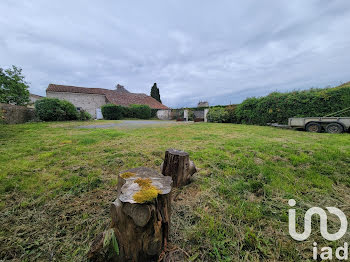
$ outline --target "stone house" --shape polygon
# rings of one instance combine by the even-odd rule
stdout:
[[[69,101],[76,106],[77,110],[84,110],[88,112],[93,118],[102,119],[101,107],[107,103],[111,103],[117,105],[128,106],[135,104],[147,105],[154,109],[164,110],[168,110],[169,108],[159,102],[155,99],[145,94],[139,93],[131,93],[122,86],[118,84],[115,90],[104,89],[100,88],[91,88],[72,86],[50,84],[46,90],[46,96],[50,98],[56,98]]]
[[[29,100],[30,100],[29,104],[32,105],[38,100],[42,99],[44,97],[34,94],[30,93],[29,96]]]

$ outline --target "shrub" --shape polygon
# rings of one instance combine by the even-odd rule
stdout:
[[[208,121],[211,122],[220,123],[227,122],[228,118],[229,118],[229,114],[225,108],[222,108],[218,107],[216,108],[210,108],[208,113],[207,116]]]
[[[151,109],[151,118],[156,118],[157,116],[157,111],[160,109]]]
[[[111,104],[106,104],[101,107],[102,114],[104,119],[111,120],[118,120],[123,118],[124,109],[122,106]]]
[[[81,110],[78,115],[78,119],[82,121],[84,121],[91,120],[92,118],[92,117],[87,111],[83,110]]]
[[[64,115],[63,120],[77,120],[79,115],[77,110],[75,106],[71,103],[68,101],[64,100],[60,100],[60,104],[61,108],[64,112]]]
[[[123,105],[122,110],[123,119],[124,118],[133,118],[132,113],[132,111],[130,107],[124,107]]]
[[[226,112],[227,110],[228,116],[226,122],[231,123],[237,123],[236,108],[236,106],[234,105],[230,105],[225,108]]]
[[[311,89],[303,91],[296,91],[285,93],[274,92],[265,97],[257,98],[249,98],[245,100],[241,104],[237,106],[236,113],[237,121],[246,124],[253,124],[264,125],[276,122],[282,124],[287,124],[289,117],[320,117],[340,110],[349,107],[350,103],[350,84],[346,84],[335,88],[315,89]],[[342,115],[345,116],[350,116],[350,115]]]
[[[78,119],[78,113],[74,105],[69,102],[64,100],[60,100],[56,98],[45,98],[35,102],[35,105],[36,113],[40,120],[45,121],[57,121],[74,120]]]
[[[149,106],[145,105],[137,105],[135,104],[130,106],[131,115],[130,117],[143,119],[147,119],[151,118],[151,108]]]

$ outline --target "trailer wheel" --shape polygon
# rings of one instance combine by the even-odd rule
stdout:
[[[308,123],[305,128],[307,130],[305,131],[316,133],[320,133],[322,129],[322,128],[320,124],[315,122],[310,122],[312,123]]]
[[[327,133],[338,134],[343,133],[344,129],[343,126],[337,123],[331,123],[326,126],[326,131]]]

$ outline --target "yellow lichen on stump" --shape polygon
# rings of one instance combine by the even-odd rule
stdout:
[[[149,178],[137,178],[134,182],[138,184],[141,187],[150,187],[152,182],[153,181]]]
[[[126,173],[122,173],[120,176],[125,179],[135,176],[137,174],[130,172],[124,172]]]
[[[139,178],[134,181],[134,182],[138,184],[140,187],[140,191],[136,192],[133,197],[134,201],[138,203],[142,203],[153,200],[155,198],[156,198],[161,191],[159,189],[152,185],[152,182],[150,178],[144,178],[146,179]]]

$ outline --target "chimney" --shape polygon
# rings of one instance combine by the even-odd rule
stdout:
[[[129,91],[128,91],[124,88],[125,87],[119,84],[117,84],[116,87],[116,91],[119,92],[129,93]]]

